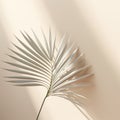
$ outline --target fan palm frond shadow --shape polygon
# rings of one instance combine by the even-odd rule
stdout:
[[[80,89],[80,88],[88,86],[89,84],[88,82],[84,82],[85,79],[90,77],[94,75],[91,71],[91,67],[86,63],[84,56],[84,54],[80,52],[79,48],[75,48],[75,46],[74,45],[69,43],[69,38],[67,38],[65,34],[57,44],[56,39],[56,37],[52,37],[51,30],[49,30],[49,36],[48,40],[47,38],[43,31],[42,32],[44,40],[43,44],[41,41],[33,31],[32,30],[34,37],[33,39],[29,34],[25,32],[21,32],[22,35],[27,43],[25,43],[20,39],[17,36],[16,38],[23,47],[24,48],[22,48],[17,45],[13,43],[13,45],[18,51],[13,50],[15,49],[10,49],[14,55],[7,55],[11,58],[18,62],[16,63],[9,62],[7,61],[3,61],[6,63],[14,67],[15,68],[9,69],[10,68],[4,69],[11,72],[17,73],[17,75],[15,76],[7,76],[5,77],[12,80],[7,81],[12,83],[16,86],[42,86],[46,88],[47,89],[47,93],[44,99],[37,115],[36,120],[38,120],[42,109],[44,104],[46,100],[49,96],[56,96],[61,97],[67,100],[68,100],[80,110],[86,117],[89,120],[90,118],[88,115],[81,106],[81,104],[82,104],[80,99],[85,99],[87,98],[79,93]]]

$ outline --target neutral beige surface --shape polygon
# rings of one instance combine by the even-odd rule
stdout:
[[[96,77],[94,81],[94,85],[83,91],[83,94],[89,98],[88,101],[84,102],[86,110],[91,116],[95,120],[120,120],[120,113],[119,115],[120,108],[120,93],[119,95],[120,87],[120,55],[119,53],[120,49],[119,45],[120,41],[120,7],[119,9],[120,2],[117,0],[67,0],[10,0],[12,1],[4,0],[0,0],[0,60],[8,60],[5,54],[8,53],[8,47],[11,47],[10,41],[16,42],[13,36],[13,33],[19,35],[19,30],[24,30],[30,31],[31,28],[35,29],[35,31],[39,33],[39,29],[42,25],[46,31],[49,25],[56,29],[57,33],[62,33],[66,31],[70,33],[75,43],[84,51],[89,62],[93,67]],[[35,88],[20,88],[11,86],[5,83],[3,76],[9,74],[2,70],[1,69],[0,76],[0,120],[35,120],[36,115],[45,93],[45,90],[39,87]],[[86,120],[86,118],[70,103],[62,99],[58,98],[49,98],[46,102],[40,117],[40,120]],[[0,67],[5,67],[4,63],[0,62]]]

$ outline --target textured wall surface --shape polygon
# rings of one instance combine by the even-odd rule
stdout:
[[[49,25],[53,28],[60,34],[64,32],[70,33],[74,42],[85,52],[87,60],[93,67],[95,75],[94,85],[83,91],[83,94],[90,98],[84,103],[86,110],[94,120],[116,120],[120,119],[120,113],[119,115],[120,107],[120,93],[119,95],[120,87],[120,73],[119,75],[120,67],[120,28],[120,2],[117,0],[78,0],[10,0],[12,1],[4,0],[0,0],[0,64],[0,68],[7,67],[1,60],[11,60],[4,54],[9,53],[8,47],[12,47],[11,44],[11,40],[17,44],[13,34],[19,35],[19,30],[25,30],[29,32],[32,27],[39,35],[39,27],[43,27],[46,32]],[[36,115],[40,105],[46,92],[45,90],[39,87],[24,88],[14,87],[5,82],[3,76],[7,75],[8,73],[2,70],[0,72],[0,120],[35,120]],[[86,118],[70,103],[63,99],[54,97],[47,100],[40,117],[40,120],[81,120],[79,119],[86,120]]]

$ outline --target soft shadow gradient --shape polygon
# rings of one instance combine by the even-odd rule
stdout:
[[[3,70],[0,70],[0,120],[35,120],[36,116],[37,116],[37,112],[34,107],[28,92],[26,88],[12,86],[12,85],[8,83],[4,77],[5,76],[10,74],[11,73]],[[5,33],[4,28],[0,22],[0,69],[8,67],[7,65],[3,63],[4,60],[8,61],[10,60],[7,56],[6,54],[9,53],[8,48],[9,46],[10,48],[10,42],[8,37],[7,36],[6,31]]]

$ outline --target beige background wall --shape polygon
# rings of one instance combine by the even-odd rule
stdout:
[[[91,116],[95,120],[116,120],[120,119],[120,113],[119,115],[120,107],[120,93],[119,95],[120,87],[120,73],[119,75],[120,67],[120,28],[120,4],[119,0],[68,0],[10,0],[12,1],[4,0],[0,0],[0,60],[6,60],[10,59],[4,55],[9,52],[7,47],[12,47],[10,41],[16,42],[12,34],[17,34],[19,37],[19,30],[25,30],[29,32],[32,27],[38,34],[41,26],[46,31],[49,25],[56,29],[57,32],[61,34],[66,31],[71,34],[73,40],[80,46],[81,50],[85,52],[88,61],[93,67],[96,77],[94,81],[94,85],[83,91],[83,92],[89,99],[85,102],[85,106],[86,110]],[[3,76],[9,73],[2,70],[0,72],[0,120],[35,120],[36,115],[45,93],[45,90],[39,87],[35,88],[20,88],[11,86],[4,82]],[[58,98],[49,98],[46,103],[40,116],[40,120],[81,120],[79,119],[86,120],[86,118],[73,106],[68,102],[62,99]],[[4,63],[0,62],[0,68],[6,67]]]

